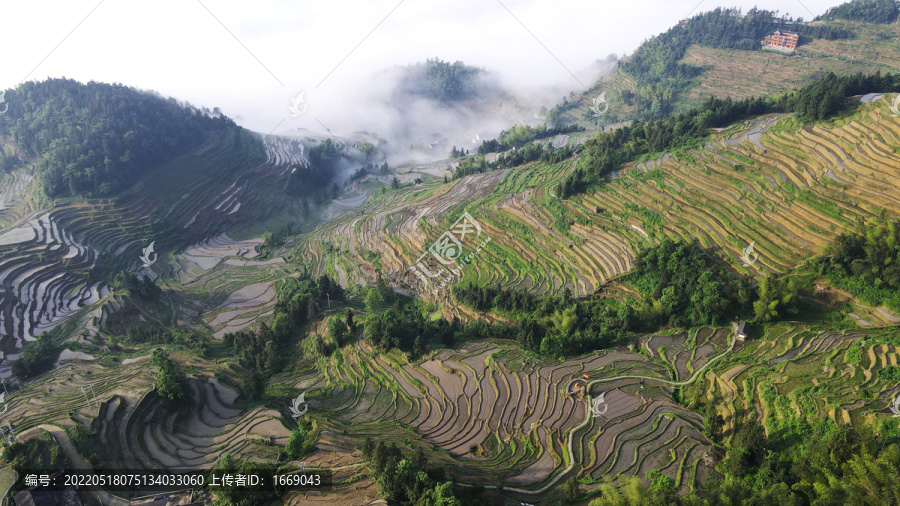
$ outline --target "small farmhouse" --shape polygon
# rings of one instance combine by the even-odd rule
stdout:
[[[737,323],[735,331],[737,340],[744,341],[748,336],[748,327],[746,321],[741,321]]]

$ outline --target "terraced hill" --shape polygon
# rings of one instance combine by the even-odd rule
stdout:
[[[683,492],[717,476],[708,438],[703,435],[703,419],[689,407],[718,399],[726,435],[733,430],[736,412],[755,409],[767,427],[798,412],[810,419],[825,417],[843,423],[855,423],[861,418],[874,423],[897,388],[878,376],[879,369],[897,364],[897,351],[883,340],[896,339],[896,332],[869,334],[858,332],[837,333],[805,326],[781,325],[768,328],[765,335],[745,342],[736,341],[730,328],[702,328],[674,335],[648,335],[640,338],[640,353],[625,350],[596,353],[563,361],[539,361],[508,345],[474,341],[453,349],[438,351],[413,364],[397,353],[377,353],[363,340],[290,383],[314,394],[315,417],[323,417],[323,443],[329,448],[306,459],[312,463],[336,452],[353,454],[354,440],[369,435],[401,442],[414,437],[431,448],[435,457],[453,469],[453,476],[462,483],[481,483],[491,490],[499,480],[504,497],[552,502],[561,496],[557,486],[570,476],[577,476],[589,491],[612,477],[638,476],[654,468],[671,477]],[[848,383],[825,396],[810,398],[811,386],[838,380]],[[602,393],[604,410],[596,417],[590,408]],[[588,385],[588,397],[573,391],[573,384]],[[861,359],[853,360],[852,347],[862,347]],[[761,374],[775,366],[776,377]],[[674,401],[675,388],[684,389]]]
[[[121,301],[107,299],[111,292],[104,273],[124,268],[155,279],[164,278],[187,282],[228,256],[251,257],[258,242],[236,245],[224,233],[256,226],[279,214],[296,212],[291,198],[284,191],[292,165],[309,163],[303,155],[306,145],[315,141],[268,136],[263,144],[267,151],[266,160],[213,139],[149,172],[145,178],[116,199],[61,200],[45,206],[31,200],[34,179],[29,168],[22,168],[6,179],[2,191],[2,215],[6,224],[0,235],[0,327],[4,336],[0,346],[12,359],[24,343],[68,320],[83,318],[82,336],[98,335],[96,324],[104,322],[108,313],[121,307]],[[161,261],[145,268],[140,259],[142,249],[152,242]],[[183,254],[169,256],[172,251],[183,250]],[[99,303],[102,309],[90,309]]]
[[[0,414],[23,438],[80,424],[91,428],[96,448],[63,448],[111,468],[210,468],[226,453],[240,461],[300,465],[286,447],[298,424],[288,407],[303,392],[314,447],[302,453],[306,469],[332,469],[337,483],[332,491],[290,492],[284,503],[371,504],[384,487],[359,451],[367,437],[425,451],[462,488],[484,487],[491,501],[560,504],[574,484],[584,498],[596,496],[606,483],[659,471],[679,494],[695,491],[732,472],[722,460],[725,444],[748,422],[763,426],[772,438],[806,420],[879,428],[894,420],[887,406],[899,391],[898,316],[883,307],[868,307],[819,279],[809,288],[834,311],[828,323],[790,322],[750,324],[750,339],[738,340],[735,327],[665,328],[617,336],[616,347],[563,358],[527,350],[511,341],[466,335],[452,346],[432,339],[411,353],[374,347],[357,322],[389,311],[375,296],[385,279],[394,290],[423,300],[412,308],[423,317],[515,323],[516,314],[480,314],[455,302],[449,285],[468,282],[535,294],[605,295],[626,301],[638,294],[622,280],[643,248],[670,239],[701,244],[714,263],[754,277],[788,273],[825,249],[839,233],[858,230],[869,218],[894,219],[900,216],[900,119],[890,107],[895,94],[855,97],[849,114],[809,125],[787,114],[766,114],[715,131],[706,143],[635,159],[585,193],[563,200],[550,191],[579,164],[579,148],[589,134],[561,135],[536,142],[574,148],[572,157],[559,162],[542,161],[453,179],[454,160],[411,161],[355,180],[336,198],[312,212],[284,191],[294,170],[309,163],[315,138],[265,137],[259,154],[238,150],[227,142],[213,139],[149,171],[142,180],[115,198],[45,201],[30,190],[38,183],[31,167],[20,168],[0,185],[0,378],[23,344],[47,330],[64,349],[56,368],[24,383],[5,380]],[[757,53],[741,59],[726,51],[692,47],[683,61],[710,65],[681,106],[716,87],[740,97],[798,86],[822,70],[859,71],[853,56],[864,50],[875,67],[897,69],[900,53],[864,45],[883,36],[860,24],[861,38],[841,42],[816,41],[803,47],[807,57]],[[167,404],[153,386],[157,372],[147,353],[163,344],[187,373],[187,403]],[[124,268],[154,278],[166,293],[158,308],[144,308],[129,295],[113,292],[103,274]],[[283,245],[266,234],[301,213],[315,216]],[[318,281],[305,274],[327,274],[344,288],[342,298],[306,295]],[[158,341],[121,340],[133,324],[173,332]],[[758,76],[782,63],[772,79],[785,81],[775,89],[755,78],[735,88],[732,76]],[[139,255],[152,240],[160,258],[144,267]],[[359,147],[361,137],[336,142],[347,157]],[[630,86],[626,75],[616,72],[604,83]],[[279,291],[292,276],[300,279],[295,294]],[[710,429],[711,413],[723,417],[720,429]],[[250,346],[223,336],[240,331]],[[343,321],[351,332],[334,338]]]
[[[770,115],[739,123],[713,137],[702,149],[678,151],[649,157],[614,175],[601,190],[561,202],[547,188],[573,168],[574,158],[558,164],[541,164],[465,177],[449,184],[432,183],[396,191],[331,221],[304,240],[302,249],[308,249],[317,272],[335,272],[342,278],[364,285],[378,268],[401,288],[427,296],[426,288],[409,268],[465,209],[491,240],[461,272],[461,280],[543,292],[593,293],[609,280],[628,271],[638,248],[668,238],[698,242],[736,269],[754,273],[784,272],[823,250],[835,235],[852,229],[871,217],[900,215],[900,204],[894,190],[899,174],[900,124],[889,108],[893,96],[878,96],[859,104],[851,116],[826,124],[805,126],[788,116]],[[744,268],[743,249],[753,242],[759,260]]]

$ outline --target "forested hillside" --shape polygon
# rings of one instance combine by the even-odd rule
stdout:
[[[403,68],[400,80],[395,90],[395,100],[400,100],[410,95],[445,102],[474,99],[480,91],[487,91],[479,88],[479,80],[485,76],[486,72],[481,68],[465,65],[461,60],[453,63],[443,61],[439,58],[428,58],[425,63],[419,63]]]
[[[717,9],[696,15],[685,23],[677,25],[641,45],[636,52],[620,64],[621,69],[635,79],[637,86],[636,92],[623,94],[623,100],[630,105],[636,105],[640,112],[639,117],[646,119],[663,117],[671,113],[675,96],[689,85],[691,79],[700,75],[703,68],[678,62],[683,58],[688,47],[694,44],[709,47],[748,50],[760,49],[762,39],[776,29],[795,31],[801,34],[801,43],[812,38],[837,39],[848,39],[854,36],[852,31],[842,27],[829,25],[810,25],[789,17],[778,17],[776,12],[756,9],[752,9],[744,14],[738,9]]]
[[[824,14],[816,18],[818,20],[841,19],[874,23],[891,23],[897,21],[900,14],[900,3],[896,0],[853,0],[853,1],[831,8]]]
[[[91,197],[111,195],[137,180],[145,170],[209,139],[218,138],[227,145],[246,150],[253,150],[262,158],[264,151],[258,138],[215,110],[211,112],[178,103],[175,99],[121,85],[92,82],[85,84],[69,79],[51,79],[41,82],[27,82],[5,94],[9,109],[0,119],[0,135],[11,135],[21,155],[36,161],[38,186],[47,197]]]

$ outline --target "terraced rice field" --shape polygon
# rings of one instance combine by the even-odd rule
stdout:
[[[455,477],[460,483],[502,484],[505,495],[524,500],[553,500],[554,487],[570,476],[578,476],[588,490],[609,477],[643,475],[651,469],[662,469],[683,491],[718,475],[705,459],[710,443],[702,434],[703,418],[689,408],[695,403],[718,399],[728,435],[737,409],[755,409],[762,418],[783,417],[788,409],[811,417],[826,416],[845,423],[864,417],[871,422],[887,405],[895,387],[877,379],[878,368],[899,363],[898,352],[876,335],[859,332],[842,334],[786,324],[770,327],[765,335],[743,342],[733,341],[732,328],[701,328],[680,334],[644,336],[639,342],[645,353],[610,350],[562,361],[538,361],[523,354],[515,346],[477,341],[433,353],[420,362],[410,363],[397,353],[375,353],[364,340],[319,365],[319,372],[309,371],[291,385],[313,393],[315,417],[325,417],[324,440],[341,448],[354,447],[349,441],[371,435],[403,443],[414,437],[432,449],[433,457],[453,467]],[[827,381],[832,392],[808,403],[800,392]],[[573,381],[580,379],[588,374],[589,395],[567,394]],[[855,364],[845,363],[848,348],[865,341],[861,360]],[[759,385],[754,378],[775,366],[774,381]],[[592,414],[593,401],[602,394],[605,408],[597,417]],[[683,405],[673,401],[673,388],[684,388]],[[859,391],[869,392],[873,405],[861,400]],[[772,406],[771,393],[786,398]]]
[[[448,184],[432,183],[393,192],[317,229],[302,242],[317,272],[332,272],[354,284],[373,280],[376,268],[402,290],[432,297],[409,268],[465,209],[477,220],[490,242],[455,279],[539,292],[591,293],[631,268],[636,250],[667,237],[682,240],[696,240],[735,268],[754,273],[784,272],[820,251],[838,235],[879,214],[899,215],[900,205],[895,189],[900,177],[900,124],[888,108],[892,96],[882,96],[861,105],[851,118],[823,126],[805,127],[787,116],[770,115],[737,124],[715,136],[702,149],[669,153],[628,165],[599,190],[561,202],[547,189],[573,168],[573,160],[551,165],[538,164],[466,177]],[[744,267],[743,251],[752,241],[759,260]]]
[[[436,351],[418,362],[409,362],[398,352],[377,353],[363,339],[325,360],[275,377],[272,386],[289,386],[308,393],[309,415],[321,429],[317,452],[305,458],[308,468],[332,468],[343,483],[331,494],[296,495],[290,501],[344,500],[348,504],[376,496],[371,479],[366,477],[357,448],[367,434],[406,444],[413,438],[430,449],[431,457],[452,467],[455,478],[461,483],[502,484],[506,495],[527,500],[553,499],[557,484],[576,475],[589,490],[609,477],[645,474],[649,469],[661,469],[684,491],[717,475],[704,458],[710,443],[702,434],[703,419],[689,408],[697,401],[718,400],[727,433],[733,425],[733,413],[752,408],[765,420],[778,420],[788,409],[845,422],[873,421],[886,407],[896,387],[878,379],[878,369],[900,362],[897,349],[883,341],[888,334],[855,332],[842,334],[786,324],[769,327],[764,334],[732,347],[731,328],[702,328],[679,334],[644,336],[640,341],[641,353],[610,349],[564,361],[533,359],[509,344],[473,341],[454,348]],[[287,441],[286,411],[260,406],[246,409],[237,399],[237,390],[204,373],[192,376],[190,387],[196,408],[174,411],[155,398],[146,356],[111,366],[75,361],[11,392],[7,415],[19,433],[38,426],[68,426],[73,419],[94,425],[103,443],[102,459],[122,467],[208,467],[225,451],[244,458],[271,459]],[[589,384],[587,395],[568,393],[573,379]],[[590,408],[602,393],[605,409],[595,416]],[[858,361],[847,361],[849,348],[862,347]],[[803,392],[823,383],[829,388],[812,396]],[[683,404],[673,401],[673,388],[683,388]],[[760,372],[767,372],[765,383],[757,380]]]
[[[456,477],[462,481],[483,482],[486,470],[503,481],[507,490],[546,490],[570,471],[605,475],[601,468],[617,465],[613,472],[636,473],[642,462],[631,464],[618,461],[625,458],[615,442],[626,434],[632,437],[661,417],[680,416],[690,419],[669,421],[684,441],[677,451],[703,444],[698,417],[672,403],[669,390],[664,385],[648,383],[644,390],[637,379],[625,379],[604,385],[611,408],[606,417],[584,424],[588,399],[566,393],[566,384],[586,373],[592,378],[628,374],[668,379],[666,369],[639,354],[611,351],[563,361],[535,361],[513,347],[474,341],[455,349],[438,351],[420,363],[408,363],[399,353],[376,354],[364,340],[356,346],[344,348],[338,356],[321,365],[320,377],[308,376],[293,386],[312,392],[313,404],[328,420],[357,437],[377,433],[381,439],[403,438],[403,433],[385,427],[398,423],[447,459],[453,459]],[[572,469],[568,438],[574,438],[575,465]],[[680,468],[677,464],[667,471],[677,478]]]
[[[703,380],[685,388],[686,397],[707,400],[719,399],[719,412],[726,421],[726,435],[733,427],[733,413],[746,409],[756,413],[760,419],[771,424],[787,417],[799,415],[811,419],[826,417],[840,423],[872,423],[884,413],[897,391],[896,384],[878,378],[878,369],[896,364],[900,357],[894,345],[884,343],[889,334],[867,334],[859,332],[836,333],[803,326],[785,324],[769,328],[764,336],[743,343],[737,347],[731,360],[705,372]],[[851,359],[850,349],[861,348],[858,360]],[[765,370],[765,380],[760,374]]]
[[[209,376],[196,376],[190,382],[191,395],[195,402],[192,410],[174,409],[162,403],[152,389],[153,378],[146,356],[111,368],[83,362],[67,364],[25,386],[22,390],[13,390],[5,405],[9,408],[3,419],[13,420],[15,431],[22,432],[41,425],[70,426],[73,420],[90,423],[98,432],[102,447],[95,449],[109,466],[124,468],[208,468],[225,451],[243,458],[264,459],[273,457],[278,447],[286,444],[289,433],[280,420],[281,413],[261,407],[247,409],[237,403],[238,391]]]
[[[0,350],[12,359],[23,344],[67,321],[85,317],[88,312],[104,321],[109,312],[118,310],[122,302],[109,298],[110,288],[100,280],[103,270],[127,269],[155,279],[166,278],[189,283],[222,260],[230,266],[243,267],[255,254],[256,242],[237,243],[224,234],[226,229],[251,225],[283,210],[277,197],[285,184],[286,165],[302,154],[302,144],[273,138],[266,144],[272,164],[261,164],[245,153],[238,153],[213,141],[151,171],[146,179],[115,200],[57,201],[48,209],[35,209],[28,197],[35,182],[25,169],[7,178],[0,192],[4,229],[0,231],[0,336]],[[148,268],[139,261],[143,248],[153,241],[160,260]],[[99,332],[88,317],[81,336],[90,338]],[[196,243],[169,259],[164,252]],[[286,157],[291,147],[297,152],[295,158]]]

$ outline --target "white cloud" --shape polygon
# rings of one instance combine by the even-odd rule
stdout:
[[[97,0],[14,0],[2,6],[0,88],[14,87],[25,77],[32,80],[64,76],[84,81],[118,82],[155,91],[201,106],[218,107],[253,130],[267,132],[286,119],[279,129],[302,127],[320,130],[316,117],[334,130],[352,125],[354,110],[365,111],[364,90],[377,87],[370,77],[378,69],[420,61],[433,56],[496,70],[506,82],[521,88],[560,85],[573,90],[582,88],[568,72],[579,72],[610,53],[631,53],[644,39],[667,29],[694,9],[698,0],[635,0],[627,2],[502,0],[515,18],[496,0],[463,0],[456,2],[406,0],[386,19],[399,0],[260,1],[210,0],[158,0],[153,3],[106,0],[51,53],[52,49],[97,5]],[[720,6],[779,10],[808,19],[812,17],[798,1],[702,1],[697,12]],[[309,112],[299,119],[292,119],[287,108],[292,98],[305,89]],[[803,0],[816,15],[841,2],[837,0]],[[383,18],[383,23],[354,50]]]

